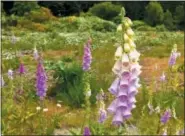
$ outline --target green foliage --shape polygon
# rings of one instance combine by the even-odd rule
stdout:
[[[163,25],[157,25],[156,28],[156,30],[160,32],[161,31],[167,31],[166,27]]]
[[[63,61],[59,61],[59,62],[54,65],[56,66],[53,66],[53,70],[55,70],[54,77],[56,79],[57,79],[55,87],[53,88],[49,94],[49,95],[56,96],[57,96],[57,98],[63,101],[67,104],[72,107],[82,107],[82,104],[84,104],[85,97],[84,94],[84,85],[83,81],[84,71],[82,70],[82,66],[78,64],[73,62],[69,63],[64,63]],[[91,103],[95,105],[96,99],[95,99],[97,92],[95,89],[97,88],[97,85],[93,86],[92,87],[92,94],[90,98]],[[90,76],[90,83],[91,85],[94,84],[93,76]]]
[[[29,2],[31,1],[27,2],[18,1],[14,2],[14,5],[11,11],[13,11],[11,12],[19,16],[22,16],[26,13],[28,13],[32,10],[37,9],[40,7],[36,4],[38,3],[35,1]]]
[[[102,2],[104,3],[95,4],[91,9],[90,7],[89,12],[96,16],[97,16],[106,20],[113,20],[113,18],[115,18],[120,13],[121,7],[120,5],[115,5],[110,2]]]
[[[173,29],[174,28],[173,19],[171,12],[168,10],[164,13],[164,25],[169,29]]]
[[[159,4],[161,3],[155,2],[150,2],[146,7],[146,14],[145,18],[146,22],[152,26],[154,26],[158,24],[161,24],[163,20],[164,16],[163,9],[161,5]]]
[[[182,5],[180,5],[176,7],[174,17],[175,22],[179,27],[179,25],[183,25],[185,23],[184,18],[184,6]]]

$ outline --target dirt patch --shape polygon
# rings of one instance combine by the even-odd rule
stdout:
[[[55,50],[57,51],[52,50],[48,50],[46,51],[45,51],[43,55],[45,59],[46,58],[50,58],[59,59],[63,56],[67,56],[72,55],[74,51],[70,50]]]

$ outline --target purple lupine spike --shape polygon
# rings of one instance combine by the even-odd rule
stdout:
[[[22,63],[20,63],[19,69],[19,73],[22,74],[26,73],[25,72],[24,64]]]
[[[166,77],[164,73],[164,71],[160,78],[160,81],[163,82],[165,81]]]
[[[107,112],[105,110],[101,109],[100,108],[99,115],[100,115],[99,118],[99,123],[103,123],[105,121],[107,117]]]
[[[36,73],[37,79],[36,84],[37,94],[40,98],[42,101],[45,96],[46,96],[47,86],[46,84],[47,78],[44,68],[44,67],[41,61],[38,63],[37,70],[37,75]]]
[[[169,59],[169,66],[171,66],[175,65],[177,57],[181,56],[180,55],[180,53],[178,52],[172,51],[172,52]]]
[[[85,126],[83,136],[90,136],[91,135],[90,130],[87,126],[86,128]]]
[[[169,109],[165,111],[160,120],[163,124],[166,124],[169,119],[170,119],[171,115],[171,111]]]
[[[91,63],[92,59],[90,46],[91,46],[90,42],[91,43],[89,40],[85,46],[84,45],[84,50],[83,63],[83,69],[84,71],[88,71],[90,68]]]

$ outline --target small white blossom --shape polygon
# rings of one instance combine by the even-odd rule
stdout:
[[[37,112],[38,111],[41,110],[41,107],[37,106],[39,107],[36,107]]]
[[[61,104],[57,103],[57,107],[61,107]]]
[[[43,111],[43,112],[47,112],[48,110],[48,108],[44,108]]]

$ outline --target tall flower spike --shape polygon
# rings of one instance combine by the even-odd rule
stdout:
[[[85,46],[84,44],[84,50],[83,63],[83,69],[84,71],[88,71],[90,68],[91,62],[92,60],[91,51],[90,47],[91,49],[91,42],[89,39],[87,43],[86,44]]]
[[[109,113],[113,113],[113,119],[112,123],[116,125],[120,125],[121,124],[126,120],[131,117],[131,111],[136,107],[135,103],[136,103],[135,95],[136,95],[138,91],[138,87],[140,87],[139,80],[139,76],[141,72],[141,67],[138,62],[139,60],[140,53],[136,51],[136,46],[133,39],[134,33],[130,27],[132,24],[131,20],[128,18],[124,18],[122,22],[123,22],[123,28],[125,33],[123,34],[124,42],[126,42],[122,44],[124,47],[119,46],[115,54],[115,57],[117,57],[116,62],[112,69],[112,70],[117,77],[116,78],[113,82],[108,90],[115,96],[115,100],[111,103],[107,110],[108,110]],[[123,48],[123,50],[120,49]]]
[[[20,74],[24,74],[25,72],[24,64],[21,62],[19,68],[19,72]]]
[[[44,68],[44,67],[41,60],[39,60],[37,68],[37,70],[36,77],[37,75],[36,84],[37,94],[40,98],[42,101],[45,96],[46,96],[47,86],[46,84],[47,78]]]
[[[178,52],[177,53],[177,49],[176,44],[175,44],[172,50],[169,60],[169,66],[171,66],[175,65],[176,61],[177,58],[180,57],[181,54]]]
[[[36,61],[39,57],[38,52],[35,46],[33,53],[33,56]]]
[[[86,128],[85,126],[83,136],[90,136],[91,135],[90,130],[87,126]]]

